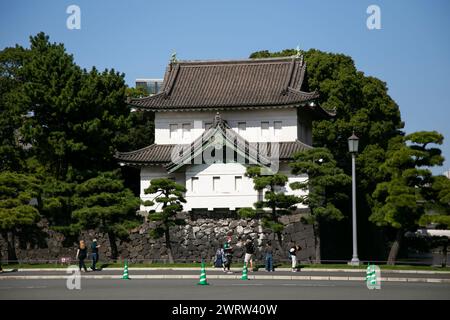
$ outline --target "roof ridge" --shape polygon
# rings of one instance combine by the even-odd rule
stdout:
[[[120,151],[116,151],[116,155],[120,154],[121,155],[130,155],[135,153],[142,152],[142,151],[150,149],[152,147],[161,145],[166,146],[173,146],[177,144],[159,144],[153,143],[147,146],[136,150],[123,152]]]
[[[296,143],[309,148],[313,148],[312,146],[301,141],[297,139],[293,142],[297,142]]]
[[[302,58],[298,58],[294,56],[289,56],[285,57],[281,57],[259,58],[236,59],[224,60],[213,59],[209,60],[178,60],[172,64],[183,64],[187,65],[192,64],[214,64],[214,65],[218,64],[222,64],[245,63],[251,63],[253,64],[263,62],[289,62],[293,59],[300,62]]]
[[[311,96],[311,99],[314,99],[318,97],[319,96],[319,92],[316,90],[309,92],[303,91],[289,86],[287,90],[295,94],[300,94],[304,96]]]

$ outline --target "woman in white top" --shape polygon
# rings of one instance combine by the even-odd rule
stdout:
[[[294,244],[290,249],[289,252],[292,263],[292,272],[297,272],[297,258],[296,256],[297,252],[301,250],[301,247]]]

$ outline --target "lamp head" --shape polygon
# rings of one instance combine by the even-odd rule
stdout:
[[[352,153],[357,153],[358,151],[359,138],[353,132],[351,136],[348,138],[348,142],[349,152]]]

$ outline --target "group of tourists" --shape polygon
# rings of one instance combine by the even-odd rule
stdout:
[[[233,248],[231,245],[231,236],[229,235],[224,243],[223,247],[217,249],[214,264],[215,268],[222,268],[224,272],[229,273],[233,273],[230,269],[232,261],[233,252]],[[245,252],[244,259],[244,265],[249,267],[248,271],[253,271],[253,257],[256,250],[253,242],[250,236],[245,240],[244,245]],[[274,262],[273,260],[274,250],[272,246],[271,241],[268,241],[264,247],[265,265],[265,270],[268,272],[274,272]],[[293,243],[289,250],[288,257],[291,262],[292,272],[297,272],[297,254],[302,248],[294,243]]]
[[[224,245],[216,251],[216,258],[215,256],[214,266],[218,268],[222,268],[225,273],[232,273],[231,266],[233,255],[233,248],[231,244],[231,235],[228,235]],[[244,246],[245,250],[244,261],[245,266],[249,267],[249,271],[253,271],[253,257],[255,253],[255,246],[250,236],[245,241]],[[82,271],[89,272],[85,264],[85,260],[88,256],[88,250],[84,240],[80,240],[76,255],[76,258],[79,263],[79,270]],[[265,246],[264,250],[265,262],[265,270],[268,272],[274,272],[274,265],[273,258],[274,250],[270,241],[268,241]],[[92,260],[91,271],[98,271],[97,266],[96,266],[99,259],[99,254],[98,250],[101,246],[97,244],[97,239],[93,239],[91,246],[91,256]],[[302,248],[296,244],[292,244],[289,250],[289,258],[292,264],[292,272],[297,272],[297,254]],[[0,265],[0,272],[4,272],[3,271]]]
[[[87,257],[88,256],[88,252],[87,247],[84,240],[80,240],[78,250],[77,248],[76,258],[79,262],[79,269],[80,271],[85,270],[83,271],[88,272],[87,268],[84,261]],[[96,268],[96,265],[98,261],[99,257],[98,249],[101,246],[97,244],[97,240],[93,239],[91,246],[91,251],[92,263],[91,267],[90,267],[92,271],[96,271],[100,270]]]

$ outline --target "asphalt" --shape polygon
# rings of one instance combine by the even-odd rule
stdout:
[[[332,271],[316,270],[300,271],[295,273],[288,271],[267,272],[263,271],[249,272],[249,278],[256,280],[302,280],[325,281],[329,280],[342,281],[365,281],[366,272],[362,270],[342,270],[338,271],[334,270]],[[382,281],[389,282],[440,282],[450,284],[450,272],[434,272],[400,271],[394,271],[381,271],[381,277]],[[129,268],[129,277],[136,279],[194,279],[199,277],[200,272],[200,268],[184,269],[149,269]],[[25,269],[14,272],[5,272],[0,275],[0,286],[6,279],[17,280],[36,280],[65,279],[68,275],[67,270],[63,269],[43,270],[27,270]],[[88,279],[108,280],[121,278],[123,273],[121,269],[105,269],[101,271],[82,273],[82,277]],[[233,274],[227,274],[222,271],[215,269],[207,269],[207,276],[211,279],[219,279],[236,280],[240,279],[242,272],[238,269],[233,269]]]
[[[282,299],[287,300],[329,300],[374,300],[385,299],[403,300],[401,299],[413,300],[417,299],[424,300],[450,300],[450,284],[432,283],[415,283],[393,282],[382,283],[380,290],[370,290],[366,287],[365,282],[357,281],[299,281],[277,280],[208,280],[210,285],[206,286],[197,285],[198,280],[191,279],[167,280],[105,280],[81,279],[81,290],[67,290],[66,285],[66,280],[12,280],[4,278],[0,283],[0,300],[29,299],[45,300],[49,299],[64,300],[92,299],[111,300],[123,299],[144,300],[274,300]]]

